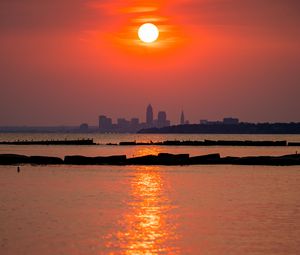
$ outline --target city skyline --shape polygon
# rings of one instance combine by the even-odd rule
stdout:
[[[128,121],[126,118],[122,117],[117,118],[115,123],[110,116],[102,115],[99,116],[99,123],[98,127],[100,132],[111,132],[124,133],[128,132],[131,133],[135,133],[140,130],[150,128],[160,128],[170,126],[171,122],[167,118],[167,113],[159,109],[157,113],[157,117],[155,120],[155,113],[151,104],[149,104],[146,109],[144,119],[140,120],[140,119],[136,117],[131,117]]]
[[[129,1],[113,1],[104,0],[99,3],[79,0],[43,1],[34,0],[12,1],[0,1],[0,78],[0,126],[21,126],[76,125],[82,121],[96,125],[95,118],[101,111],[114,118],[121,116],[128,118],[132,115],[141,119],[145,114],[141,107],[147,101],[166,111],[171,121],[178,121],[178,112],[184,109],[188,119],[193,123],[201,119],[221,119],[225,116],[237,116],[245,122],[300,122],[299,108],[300,80],[300,31],[300,2],[296,0],[244,0],[219,0]],[[152,44],[143,44],[138,37],[138,29],[147,17],[151,20],[155,19],[160,32],[158,40]]]

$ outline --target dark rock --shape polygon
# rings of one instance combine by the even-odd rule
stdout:
[[[55,157],[38,156],[32,156],[30,157],[29,158],[28,163],[32,164],[43,165],[56,165],[63,164],[64,162],[61,158]]]
[[[288,146],[299,146],[300,148],[300,142],[290,142],[289,141]]]
[[[247,157],[243,157],[235,161],[237,162],[234,163],[241,165],[267,165],[278,166],[283,165],[281,166],[290,165],[299,165],[300,163],[300,158],[297,156],[291,155],[287,155],[285,156],[281,156],[277,157],[271,156],[267,156]]]
[[[157,156],[151,155],[127,159],[126,155],[122,155],[103,157],[68,156],[64,157],[64,161],[56,157],[34,156],[28,157],[23,155],[9,154],[0,154],[0,165],[34,164],[42,165],[57,164],[87,165],[186,165],[221,164],[244,165],[266,165],[279,166],[300,165],[300,155],[298,154],[285,155],[276,157],[274,156],[264,156],[242,157],[228,157],[220,158],[220,154],[213,154],[191,157],[187,154],[178,154],[178,155],[166,153],[161,153]]]
[[[127,146],[136,145],[136,144],[135,140],[134,142],[120,142],[119,145],[123,146]]]
[[[165,153],[161,153],[157,155],[159,156],[151,155],[143,156],[139,157],[131,158],[127,160],[127,164],[138,165],[183,165],[188,164],[189,156],[189,154],[179,154],[177,155]]]
[[[247,141],[233,140],[221,140],[215,141],[211,140],[197,141],[193,141],[165,140],[167,141],[159,142],[138,143],[136,142],[120,142],[119,145],[130,145],[134,146],[141,145],[148,145],[167,146],[288,146],[287,141],[253,141],[245,140]],[[291,147],[292,145],[294,143],[291,143]]]
[[[287,155],[280,156],[277,158],[283,159],[287,159],[300,160],[300,154],[289,154]]]
[[[114,165],[121,165],[126,163],[126,155],[114,155],[116,156],[101,157],[97,157],[93,158],[94,162],[94,164],[99,165],[105,164]]]
[[[22,145],[96,145],[96,143],[94,143],[93,139],[82,139],[80,140],[54,140],[36,141],[31,141],[27,140],[15,141],[7,142],[9,141],[0,142],[0,144]]]
[[[168,141],[164,141],[163,140],[162,145],[173,146],[177,146],[181,145],[181,141],[176,141],[178,140],[172,141],[170,141],[166,140]]]
[[[300,155],[298,154],[290,154],[292,155],[287,155],[276,157],[277,164],[282,165],[300,165]]]
[[[274,157],[268,156],[252,156],[250,157],[243,157],[239,158],[236,162],[236,164],[241,165],[274,165]]]
[[[94,163],[94,161],[92,157],[88,157],[76,155],[72,156],[65,156],[64,161],[65,164],[82,165],[89,165],[89,164],[93,165]]]
[[[0,165],[11,165],[20,164],[24,164],[28,163],[29,158],[28,157],[24,155],[10,154],[0,154]]]
[[[161,153],[159,154],[158,155],[158,163],[162,165],[184,165],[189,163],[189,154],[173,154],[165,153]]]
[[[145,156],[144,156],[132,158],[127,159],[127,161],[126,163],[130,165],[157,165],[158,163],[158,157],[154,155],[147,155]]]
[[[119,156],[98,157],[94,157],[76,156],[65,156],[64,161],[65,164],[82,165],[103,165],[107,164],[112,165],[116,165],[125,164],[126,162],[126,155],[121,155]]]
[[[190,157],[189,162],[191,164],[215,164],[220,163],[220,154],[210,154],[206,155]]]
[[[229,157],[220,158],[219,163],[220,164],[229,164],[233,165],[237,164],[237,163],[240,158],[239,157],[235,157],[227,156]]]

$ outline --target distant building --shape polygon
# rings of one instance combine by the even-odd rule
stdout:
[[[239,119],[237,118],[224,118],[223,121],[211,121],[203,119],[204,120],[200,120],[200,124],[205,125],[220,125],[224,124],[231,125],[235,125],[239,124]]]
[[[132,118],[130,122],[130,131],[132,132],[136,132],[140,130],[142,126],[141,125],[138,118]]]
[[[142,129],[150,128],[155,127],[165,127],[170,126],[171,122],[167,120],[167,116],[166,112],[162,111],[161,110],[158,114],[158,118],[154,120],[153,115],[153,109],[151,105],[152,104],[149,104],[146,110],[146,123],[141,123],[139,119],[137,118],[131,118],[131,120],[126,120],[125,118],[121,118],[117,119],[117,123],[113,123],[111,118],[109,118],[103,115],[99,116],[99,131],[105,133],[105,132],[128,133],[135,133]]]
[[[221,121],[214,121],[204,120],[200,120],[200,124],[205,125],[219,125],[224,123]]]
[[[119,118],[118,120],[117,118],[117,131],[120,132],[130,132],[130,122],[123,118]]]
[[[139,124],[139,119],[137,118],[132,118],[131,121],[131,126],[139,126],[140,122]]]
[[[208,124],[208,120],[204,119],[202,119],[201,121],[200,119],[200,124],[204,125],[207,124]]]
[[[237,118],[224,118],[223,120],[223,124],[234,125],[240,124],[239,123],[239,119]]]
[[[152,104],[149,104],[146,111],[146,124],[150,127],[154,126],[153,125],[153,109],[151,105]]]
[[[187,124],[185,122],[185,118],[183,110],[181,113],[180,122],[181,125]]]
[[[167,115],[165,111],[160,111],[159,113],[158,111],[158,116],[157,120],[156,125],[158,128],[169,126],[170,126],[170,121],[167,120]]]
[[[157,125],[158,127],[162,127],[165,126],[165,125],[167,118],[166,112],[162,111],[160,111],[159,113],[158,111]]]
[[[83,132],[87,132],[89,129],[89,125],[86,123],[84,123],[80,125],[79,130]]]
[[[112,129],[112,119],[110,118],[105,117],[107,116],[102,115],[100,116],[99,117],[99,128],[101,132],[110,132]]]

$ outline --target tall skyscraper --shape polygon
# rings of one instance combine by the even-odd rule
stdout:
[[[170,121],[167,120],[167,116],[166,112],[162,111],[161,110],[158,114],[157,124],[156,122],[156,124],[158,128],[169,126],[170,126]]]
[[[149,104],[146,111],[146,124],[151,127],[152,125],[153,127],[153,109],[151,105],[152,104]]]
[[[185,124],[185,119],[184,112],[182,111],[180,119],[180,124],[183,125]]]
[[[166,112],[162,111],[161,110],[158,114],[158,122],[162,123],[166,121],[167,117]]]

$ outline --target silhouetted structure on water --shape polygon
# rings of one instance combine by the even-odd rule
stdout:
[[[124,118],[119,118],[117,119],[117,123],[112,123],[112,119],[107,117],[103,115],[99,116],[99,131],[103,133],[135,133],[142,129],[157,127],[159,128],[167,126],[170,126],[170,122],[167,118],[167,114],[163,111],[159,111],[157,119],[154,119],[153,109],[151,104],[149,104],[146,109],[146,122],[142,123],[141,124],[138,118],[133,118],[129,121]]]
[[[215,123],[213,124],[200,124],[182,125],[174,126],[159,128],[153,128],[140,130],[139,133],[145,133],[180,134],[300,134],[300,123],[257,123],[259,124],[249,123],[230,124],[222,123]]]
[[[190,154],[178,154],[160,153],[157,155],[147,155],[139,157],[128,158],[124,155],[108,156],[104,157],[100,156],[96,157],[76,156],[66,156],[62,159],[57,157],[35,156],[30,156],[11,154],[0,154],[0,165],[17,165],[22,164],[45,165],[119,165],[226,165],[266,165],[277,166],[281,165],[285,166],[292,165],[300,165],[300,154],[295,154],[279,156],[265,156],[243,157],[221,157],[220,154],[214,154],[195,156],[190,157]]]

